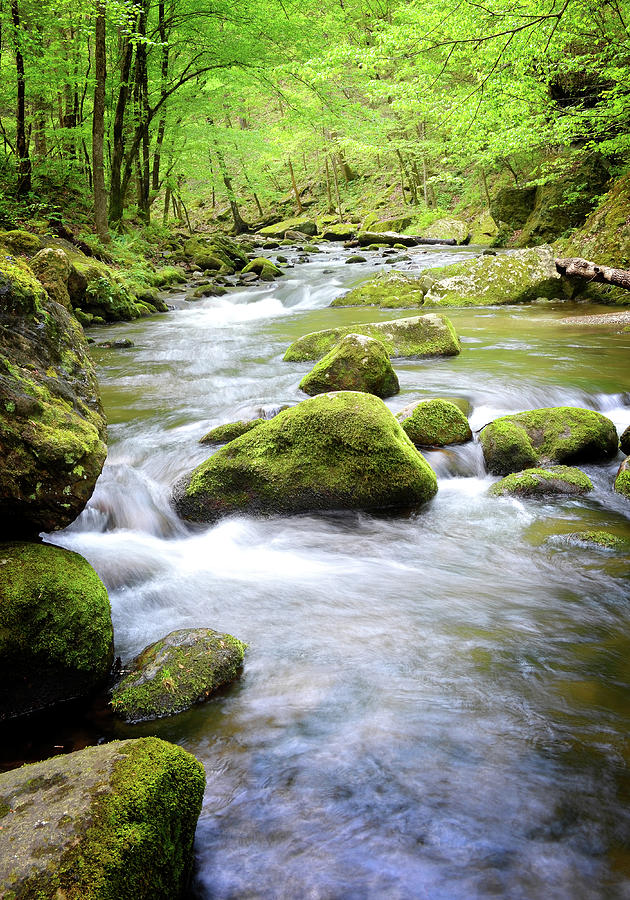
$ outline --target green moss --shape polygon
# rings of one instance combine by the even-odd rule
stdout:
[[[357,509],[376,510],[415,506],[430,499],[438,489],[435,475],[381,400],[369,394],[354,392],[338,392],[319,395],[282,412],[221,449],[177,485],[174,492],[174,502],[181,516],[191,521],[210,521],[222,515],[240,510],[256,513],[292,513],[311,510]]]
[[[555,407],[529,411],[496,419],[481,431],[480,439],[487,468],[491,473],[501,475],[522,470],[539,464],[546,465],[556,463],[595,462],[606,460],[617,455],[618,439],[614,424],[606,417],[594,411],[571,407]]]
[[[439,219],[427,227],[423,229],[421,233],[423,237],[445,240],[454,240],[459,244],[466,244],[470,239],[470,229],[468,223],[461,220],[450,217]]]
[[[319,359],[346,335],[353,333],[366,335],[382,342],[390,357],[407,357],[416,358],[457,355],[460,351],[460,344],[454,328],[449,319],[444,316],[432,314],[422,316],[405,318],[386,322],[359,324],[330,329],[305,335],[293,343],[287,350],[284,356],[285,361],[305,361]]]
[[[541,297],[563,299],[567,288],[556,270],[554,256],[550,247],[527,250],[514,251],[494,256],[482,256],[440,268],[428,270],[426,275],[435,280],[424,297],[424,306],[476,306],[514,304],[530,302]]]
[[[471,440],[472,434],[467,418],[456,404],[437,398],[419,402],[409,414],[397,416],[404,430],[416,446],[445,446],[450,444],[461,443]]]
[[[348,334],[330,350],[300,382],[300,389],[311,396],[329,391],[364,391],[383,398],[391,396],[399,391],[398,379],[392,367],[388,353],[382,343],[367,336],[358,334]]]
[[[38,236],[22,230],[10,230],[8,231],[0,231],[0,245],[3,245],[14,253],[30,256],[40,250],[41,246],[41,241]]]
[[[630,457],[627,457],[620,466],[614,482],[614,487],[615,491],[630,500]]]
[[[195,629],[175,632],[146,648],[131,664],[130,671],[112,691],[111,705],[114,712],[129,722],[138,722],[176,714],[206,699],[220,687],[236,679],[242,665],[246,645],[229,634],[221,634],[208,629]]]
[[[531,468],[508,475],[492,486],[489,491],[490,496],[503,496],[508,495],[520,497],[529,497],[546,496],[555,494],[576,495],[582,495],[592,490],[593,485],[590,479],[582,472],[576,468],[565,466],[552,466],[546,469],[538,468]]]
[[[297,217],[284,220],[274,225],[267,226],[261,229],[258,233],[264,237],[280,238],[284,236],[286,231],[298,231],[309,236],[313,236],[317,234],[317,223],[306,217]]]
[[[181,268],[173,266],[167,266],[157,270],[153,277],[153,284],[157,287],[162,287],[174,284],[181,284],[186,282],[186,276]]]
[[[623,549],[627,546],[628,541],[610,532],[602,530],[591,530],[593,531],[574,532],[565,536],[573,542],[584,544],[597,549],[614,550],[619,550]]]
[[[113,637],[109,600],[104,586],[88,562],[76,553],[46,544],[11,543],[0,546],[0,717],[15,715],[86,693],[106,677],[113,659]]]
[[[264,280],[272,279],[282,276],[284,273],[275,265],[271,261],[264,257],[258,257],[248,263],[242,270],[242,274],[246,274],[250,272],[254,272],[260,276]]]
[[[256,419],[247,421],[241,420],[231,423],[227,423],[216,427],[207,432],[199,441],[201,443],[215,444],[226,443],[250,431],[266,420],[257,417]]]
[[[40,312],[42,303],[46,296],[43,287],[25,263],[7,257],[0,253],[0,312],[31,317]]]
[[[630,174],[626,174],[615,182],[596,210],[590,214],[586,221],[570,238],[563,251],[563,256],[579,256],[606,265],[625,269],[630,267]]]
[[[380,273],[364,282],[344,295],[333,300],[330,307],[369,306],[374,306],[382,308],[405,308],[422,307],[424,300],[424,295],[429,285],[423,277],[407,275],[394,270],[386,273]]]

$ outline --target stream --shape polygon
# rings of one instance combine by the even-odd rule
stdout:
[[[176,518],[168,502],[173,481],[210,455],[197,441],[210,427],[238,419],[269,415],[304,398],[297,383],[311,365],[281,361],[288,343],[305,333],[336,325],[413,316],[412,310],[330,309],[327,304],[352,284],[382,268],[384,257],[371,251],[362,265],[345,265],[346,250],[322,244],[323,252],[293,266],[278,282],[234,289],[226,296],[187,303],[181,291],[169,295],[174,312],[89,333],[98,340],[126,337],[136,344],[129,350],[94,349],[109,427],[109,458],[89,506],[71,528],[48,539],[85,555],[110,590],[117,653],[125,660],[173,629],[204,626],[228,632],[248,642],[243,677],[216,698],[179,716],[136,727],[117,725],[111,738],[154,734],[182,745],[205,763],[207,787],[196,839],[196,872],[191,895],[198,900],[281,898],[321,900],[443,900],[500,897],[512,900],[594,900],[630,898],[630,612],[627,556],[577,545],[567,534],[599,527],[630,538],[629,502],[610,490],[619,461],[584,468],[596,486],[587,498],[526,501],[490,498],[478,443],[424,454],[439,476],[439,494],[430,504],[412,515],[322,514],[270,519],[235,516],[194,532]],[[578,309],[569,303],[521,307],[454,309],[447,312],[463,341],[461,356],[438,360],[394,360],[402,391],[386,403],[394,412],[416,399],[440,396],[468,401],[473,431],[502,414],[543,406],[578,405],[602,411],[622,430],[630,423],[630,335],[567,327],[557,321]],[[412,250],[410,265],[427,267],[461,259],[480,248]]]

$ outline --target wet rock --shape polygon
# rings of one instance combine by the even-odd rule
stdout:
[[[442,240],[453,240],[459,245],[467,244],[470,240],[471,235],[468,223],[455,218],[450,217],[439,219],[421,231],[422,237],[432,238]]]
[[[564,535],[565,539],[571,543],[597,550],[610,551],[624,550],[628,545],[628,541],[624,538],[604,530],[593,530],[589,531],[574,532]]]
[[[427,501],[438,491],[435,473],[413,445],[384,403],[373,395],[355,392],[337,392],[318,395],[284,411],[221,449],[178,483],[174,490],[174,505],[181,517],[191,522],[208,522],[233,512],[260,514],[288,514],[319,510],[382,510],[414,507]]]
[[[421,307],[424,302],[424,296],[432,282],[423,276],[414,276],[395,271],[380,273],[364,282],[340,297],[334,299],[330,305],[334,307],[359,306],[373,306],[381,308],[408,308]]]
[[[266,250],[271,250],[276,249],[280,246],[278,242],[274,240],[270,240],[263,243],[262,247]]]
[[[572,407],[553,407],[529,411],[498,418],[482,429],[480,439],[487,468],[493,474],[503,475],[540,465],[601,462],[614,457],[618,450],[618,438],[614,424],[606,417],[594,411]]]
[[[367,261],[365,257],[357,254],[354,254],[347,257],[345,261],[346,264],[352,264],[363,263]]]
[[[416,446],[433,447],[438,447],[466,442],[472,439],[472,433],[467,418],[458,406],[447,400],[436,398],[435,399],[423,400],[409,406],[399,412],[396,417],[408,435]]]
[[[167,266],[157,270],[153,277],[153,282],[156,287],[163,287],[178,284],[182,284],[186,282],[186,276],[181,268],[173,266]]]
[[[0,896],[44,900],[85,900],[115,898],[119,900],[173,900],[184,897],[192,871],[194,834],[204,794],[205,776],[201,763],[181,748],[153,737],[118,741],[45,760],[0,775]]]
[[[328,225],[324,228],[322,238],[328,241],[342,241],[351,240],[354,236],[357,230],[356,226],[350,223],[339,223]]]
[[[630,426],[628,426],[623,432],[620,438],[620,449],[624,454],[629,455],[630,453]]]
[[[351,333],[367,335],[383,343],[390,357],[402,357],[421,358],[435,356],[448,356],[457,355],[460,351],[459,340],[450,320],[444,316],[430,314],[422,316],[411,317],[384,322],[353,325],[325,330],[305,335],[290,345],[284,356],[284,361],[304,361],[320,359],[343,337]]]
[[[252,420],[246,421],[240,420],[235,422],[223,424],[212,429],[205,434],[199,441],[199,443],[208,444],[217,444],[226,443],[250,431],[265,420],[262,418],[257,418]]]
[[[112,691],[111,706],[116,714],[127,722],[135,723],[174,715],[208,699],[218,688],[234,680],[241,669],[246,645],[229,634],[222,634],[207,628],[177,630],[144,649],[126,668],[126,674]]]
[[[268,259],[264,257],[258,257],[247,264],[242,271],[242,275],[245,276],[252,272],[256,273],[262,280],[272,280],[285,274],[277,266]]]
[[[133,341],[127,338],[118,339],[109,341],[99,342],[97,346],[101,348],[108,349],[128,349],[134,347],[135,345]]]
[[[0,256],[0,459],[0,540],[36,536],[42,531],[52,531],[69,525],[83,509],[91,495],[106,456],[106,429],[95,372],[81,326],[63,307],[48,298],[43,288],[24,264],[3,261]]]
[[[208,285],[203,285],[197,288],[192,292],[195,299],[199,299],[207,297],[215,297],[222,296],[228,293],[227,288],[214,284],[206,284]]]
[[[70,262],[66,253],[61,248],[43,248],[30,260],[29,267],[46,290],[50,298],[69,310],[72,308],[68,289],[68,283],[70,272]]]
[[[299,231],[301,235],[314,236],[318,233],[317,223],[313,220],[303,217],[297,217],[281,221],[273,225],[267,226],[259,230],[258,234],[264,237],[275,238],[284,238],[287,231]]]
[[[593,484],[586,474],[577,468],[566,466],[553,466],[546,468],[531,468],[508,475],[492,486],[489,491],[490,496],[547,497],[551,495],[581,496],[593,490]]]
[[[331,349],[300,382],[300,389],[311,396],[329,391],[362,391],[384,398],[396,394],[400,390],[398,379],[392,367],[388,353],[381,342],[365,335],[351,333],[342,338],[340,342]]]
[[[615,491],[630,500],[630,457],[627,457],[621,464],[619,468],[615,479],[614,486]]]
[[[106,589],[87,561],[77,554],[51,545],[19,542],[0,545],[0,720],[13,718],[87,695],[105,680],[113,660],[113,635],[109,602]]]
[[[549,246],[524,250],[514,250],[495,256],[482,256],[440,268],[428,270],[426,276],[434,281],[425,294],[424,306],[477,306],[526,303],[542,298],[568,299],[572,287],[557,273],[553,250]]]
[[[224,235],[216,233],[211,236],[196,235],[188,239],[184,245],[184,254],[192,263],[204,270],[214,270],[224,274],[236,269],[241,270],[248,262],[248,257],[244,249],[235,241]]]

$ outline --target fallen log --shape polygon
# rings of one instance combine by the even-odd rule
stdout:
[[[357,241],[360,246],[367,246],[371,244],[386,244],[392,246],[397,243],[409,247],[421,245],[457,245],[456,239],[425,238],[420,236],[411,236],[388,231],[384,232],[376,232],[362,231],[357,236]]]
[[[562,275],[569,277],[578,277],[593,282],[603,283],[630,290],[630,271],[601,265],[581,258],[555,259],[556,270]]]

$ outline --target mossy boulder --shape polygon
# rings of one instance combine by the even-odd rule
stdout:
[[[49,297],[67,309],[72,309],[68,288],[68,283],[70,272],[70,261],[63,249],[47,247],[36,253],[29,263],[29,267],[46,290]]]
[[[357,226],[351,223],[337,223],[324,226],[323,230],[322,239],[329,241],[344,241],[351,240],[357,232]]]
[[[180,747],[153,737],[116,741],[45,760],[0,775],[0,896],[24,900],[161,900],[184,900],[193,864],[193,841],[205,786],[205,775],[202,764]]]
[[[495,196],[490,201],[490,212],[495,223],[505,223],[513,233],[522,228],[534,209],[536,198],[536,186],[506,186],[499,189]]]
[[[466,244],[470,241],[471,234],[469,224],[459,219],[450,218],[441,218],[425,228],[421,232],[422,237],[443,240],[455,240],[457,244],[461,245]]]
[[[106,589],[91,566],[78,554],[51,545],[19,542],[0,545],[0,721],[49,707],[61,702],[85,696],[105,680],[113,660],[113,636],[110,607]]]
[[[132,320],[146,314],[137,302],[136,296],[124,282],[120,275],[111,267],[97,260],[78,253],[69,253],[71,265],[68,281],[68,290],[72,307],[80,309],[86,315],[100,318],[107,322]]]
[[[444,267],[428,270],[425,276],[434,279],[424,298],[424,307],[453,306],[461,307],[527,303],[542,297],[549,299],[566,299],[571,287],[561,277],[555,268],[555,257],[551,247],[541,247],[527,250],[508,251],[496,256],[481,256]]]
[[[320,510],[386,510],[415,507],[431,499],[437,490],[436,476],[426,461],[415,448],[383,401],[370,394],[355,392],[335,392],[318,395],[280,413],[247,434],[229,443],[179,482],[174,489],[174,505],[182,518],[194,522],[209,522],[229,513],[288,514]]]
[[[253,272],[259,275],[261,279],[266,281],[281,277],[284,273],[275,264],[265,257],[258,257],[248,263],[242,270],[242,274]]]
[[[620,437],[620,448],[623,453],[629,456],[630,452],[630,426],[628,426],[623,432]]]
[[[604,530],[591,530],[589,531],[573,532],[566,535],[566,539],[572,543],[587,547],[591,549],[610,551],[625,550],[628,546],[628,541],[624,538]]]
[[[300,389],[311,396],[330,391],[362,391],[384,398],[399,393],[399,383],[390,361],[387,351],[381,342],[365,335],[351,333],[342,338],[315,366],[300,382]]]
[[[489,491],[490,496],[545,497],[552,495],[581,496],[593,490],[593,484],[586,474],[577,468],[566,466],[552,466],[547,468],[531,468],[508,475],[492,486]]]
[[[630,267],[630,174],[626,174],[615,182],[600,204],[588,217],[583,225],[573,233],[561,254],[567,257],[580,257],[596,261],[602,264],[625,269]]]
[[[41,240],[38,236],[26,231],[20,230],[10,230],[6,231],[0,231],[0,245],[5,247],[14,254],[30,256],[36,253],[42,246]]]
[[[471,232],[470,243],[476,245],[489,246],[493,244],[498,234],[498,227],[489,211],[480,214],[471,224]]]
[[[482,429],[480,439],[487,468],[493,474],[503,475],[542,465],[600,462],[613,458],[618,452],[618,437],[614,424],[608,418],[597,412],[573,407],[554,407],[533,410],[498,418]]]
[[[258,418],[248,421],[242,420],[217,426],[209,431],[200,439],[199,443],[210,444],[217,444],[226,443],[250,431],[266,420],[262,418]]]
[[[217,689],[236,679],[243,662],[245,644],[228,634],[224,634],[205,628],[177,630],[144,649],[126,668],[126,674],[112,691],[111,707],[118,716],[130,723],[135,723],[174,715],[208,699]]]
[[[184,255],[193,265],[197,265],[202,269],[225,271],[230,270],[240,270],[249,262],[248,257],[243,247],[227,236],[216,233],[211,236],[205,236],[197,235],[190,238],[185,242],[183,249]]]
[[[417,402],[407,407],[399,412],[396,417],[401,423],[404,430],[416,446],[433,447],[438,447],[465,442],[471,440],[472,434],[467,418],[458,406],[447,400],[436,398]]]
[[[106,457],[106,425],[101,406],[96,376],[81,326],[63,307],[49,299],[41,285],[24,265],[5,262],[0,258],[0,458],[0,540],[35,536],[40,532],[63,528],[76,518],[88,501]]]
[[[333,300],[329,306],[334,307],[371,306],[382,308],[411,308],[423,306],[425,292],[432,283],[430,279],[426,279],[422,276],[407,275],[397,271],[393,270],[388,272],[382,272],[362,283],[345,294]]]
[[[405,229],[410,226],[413,220],[411,215],[404,215],[387,219],[378,220],[371,223],[369,230],[373,232],[401,232]]]
[[[444,316],[433,314],[404,318],[385,322],[360,324],[340,327],[307,334],[290,345],[284,356],[284,361],[304,361],[320,359],[340,340],[350,333],[366,335],[382,342],[390,357],[402,357],[419,358],[457,355],[461,349],[458,337],[450,320]]]
[[[185,274],[181,268],[174,266],[166,266],[157,270],[153,278],[153,282],[156,287],[164,287],[176,284],[181,284],[185,283],[187,279]]]
[[[265,227],[259,230],[258,234],[264,237],[277,238],[284,238],[286,231],[299,231],[302,235],[315,236],[318,232],[317,222],[306,217],[294,217]]]
[[[619,468],[615,479],[614,486],[615,491],[630,500],[630,457],[627,457],[621,464]]]

